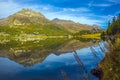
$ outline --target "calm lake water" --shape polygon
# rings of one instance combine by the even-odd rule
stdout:
[[[105,47],[106,42],[98,41],[99,40],[83,39],[45,39],[47,40],[43,40],[37,41],[39,40],[29,41],[15,41],[13,40],[1,41],[0,46],[0,80],[84,80],[81,78],[88,78],[88,80],[98,80],[98,78],[94,76],[90,73],[91,69],[96,68],[98,63],[104,58],[105,54],[107,51]],[[73,51],[74,49],[77,53],[77,54]],[[88,73],[86,73],[86,71],[84,70],[87,70]],[[81,65],[82,63],[82,67]]]

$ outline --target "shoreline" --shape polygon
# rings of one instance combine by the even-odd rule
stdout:
[[[110,51],[105,57],[98,65],[99,69],[101,69],[103,73],[103,75],[100,80],[119,80],[120,78],[120,39],[118,38],[115,43],[111,46],[110,47]]]

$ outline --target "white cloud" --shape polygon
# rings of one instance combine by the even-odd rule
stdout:
[[[42,10],[46,11],[50,9],[50,6],[48,5],[43,6],[45,5],[26,5],[22,4],[22,5],[12,1],[13,0],[9,0],[5,1],[1,0],[0,3],[0,12],[1,10],[0,14],[0,18],[4,18],[9,16],[9,15],[13,14],[18,11],[22,9],[23,8],[29,8],[34,10],[38,10],[36,11],[41,10],[42,12]]]
[[[5,17],[15,12],[19,9],[20,9],[20,6],[17,4],[11,1],[0,1],[0,9],[1,13],[0,11],[0,17]]]
[[[91,7],[108,7],[112,5],[113,4],[108,3],[96,4],[95,4],[93,0],[89,3],[88,2],[88,6]]]
[[[92,4],[92,6],[104,7],[108,7],[112,5],[113,4]]]
[[[83,7],[79,7],[81,8],[63,8],[63,11],[74,11],[72,12],[78,11],[85,12],[89,12],[90,10],[90,9]]]
[[[120,0],[108,0],[109,2],[120,3]]]
[[[90,9],[85,7],[75,8],[60,8],[49,5],[45,5],[39,4],[41,5],[34,5],[36,4],[32,5],[28,5],[30,4],[24,5],[26,4],[20,4],[15,2],[11,0],[5,1],[1,0],[0,3],[0,12],[1,10],[0,14],[0,18],[6,17],[22,9],[23,8],[28,8],[38,11],[42,12],[48,19],[52,19],[57,17],[58,18],[68,20],[73,20],[73,21],[85,24],[94,25],[92,24],[97,24],[101,25],[105,23],[103,22],[106,21],[102,18],[100,18],[96,17],[99,15],[94,15]],[[100,4],[102,5],[98,5],[101,6],[108,6],[104,4]]]
[[[81,23],[85,24],[94,25],[92,24],[97,24],[102,25],[100,24],[104,21],[102,20],[101,20],[89,18],[86,16],[72,16],[68,14],[63,14],[60,12],[54,13],[56,12],[49,12],[51,13],[46,13],[45,16],[46,16],[50,19],[53,20],[51,19],[58,18],[66,20],[70,20]],[[93,16],[92,15],[92,17],[93,17]]]

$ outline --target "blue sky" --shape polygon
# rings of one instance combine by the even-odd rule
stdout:
[[[116,14],[120,13],[120,0],[0,0],[0,18],[4,18],[22,9],[23,8],[29,8],[37,11],[43,13],[46,17],[47,18],[51,20],[55,18],[58,18],[68,20],[73,20],[73,21],[81,23],[90,25],[97,24],[101,26],[102,28],[106,28],[107,27],[107,23],[112,17],[118,15]]]

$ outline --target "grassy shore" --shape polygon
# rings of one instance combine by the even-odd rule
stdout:
[[[82,35],[82,38],[95,38],[100,39],[100,37],[101,33],[97,33],[93,34],[88,34]]]
[[[120,80],[120,39],[117,39],[116,43],[115,44],[111,46],[110,51],[110,53],[106,55],[105,59],[100,63],[100,68],[101,68],[103,72],[103,76],[102,80]]]

